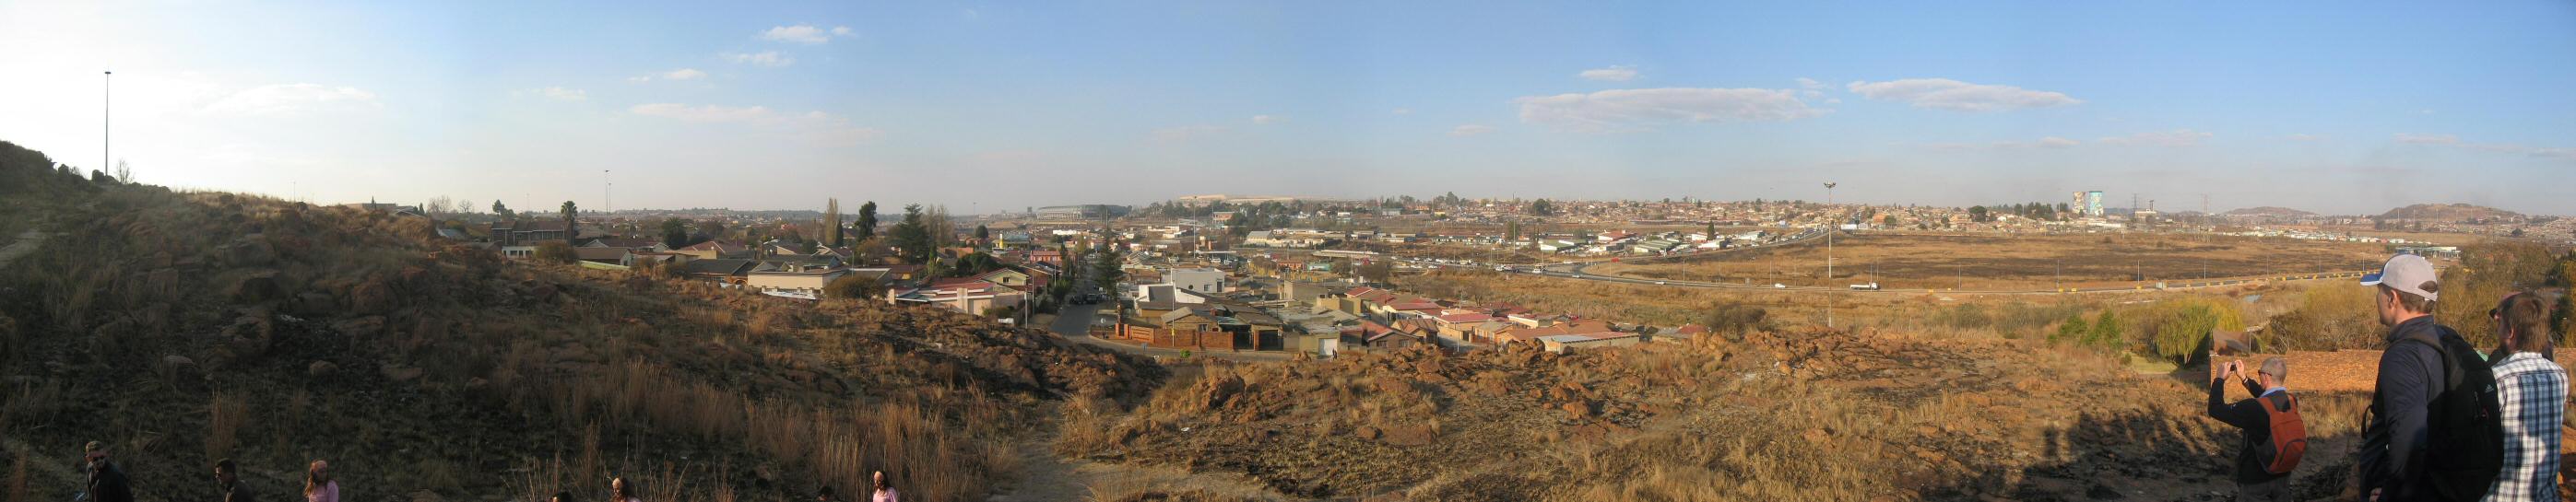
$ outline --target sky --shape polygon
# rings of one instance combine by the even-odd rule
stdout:
[[[85,169],[122,160],[142,183],[261,193],[322,203],[451,199],[516,207],[820,209],[824,201],[939,204],[968,215],[1074,203],[1139,204],[1193,194],[1628,199],[1798,199],[1854,202],[1941,205],[2066,201],[2073,190],[2104,190],[2115,208],[2138,196],[2167,211],[2275,206],[2356,215],[2414,203],[2475,203],[2535,214],[2576,214],[2576,14],[2576,2],[1762,2],[735,2],[731,3],[19,1],[0,2],[0,137]]]

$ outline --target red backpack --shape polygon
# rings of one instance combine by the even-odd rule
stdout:
[[[2300,462],[2308,446],[2307,437],[2296,399],[2284,391],[2277,400],[2267,397],[2258,399],[2268,418],[2270,435],[2269,448],[2270,459],[2264,463],[2266,471],[2272,474],[2287,474],[2292,472]]]

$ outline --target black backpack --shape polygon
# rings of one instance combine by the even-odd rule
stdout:
[[[2500,402],[2493,370],[2476,349],[2447,327],[2437,325],[2432,336],[2417,334],[2399,340],[2429,345],[2439,353],[2443,361],[2445,387],[2429,405],[2427,416],[2426,489],[2441,500],[2474,501],[2484,499],[2501,471],[2504,458],[2504,443]]]

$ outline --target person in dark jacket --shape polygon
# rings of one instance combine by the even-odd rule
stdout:
[[[214,477],[223,495],[219,502],[255,502],[254,498],[238,479],[238,466],[232,459],[226,458],[217,461],[214,466]]]
[[[2375,307],[2380,323],[2391,328],[2384,340],[2385,348],[2378,364],[2369,422],[2363,430],[2355,477],[2364,500],[2405,501],[2436,500],[2425,463],[2428,449],[2430,406],[2447,386],[2443,357],[2437,348],[2420,343],[2399,343],[2406,339],[2435,340],[2459,336],[2451,328],[2437,324],[2431,313],[2439,295],[2438,276],[2429,262],[2417,255],[2399,255],[2390,259],[2379,273],[2364,276],[2361,284],[2376,286]]]
[[[93,441],[85,445],[86,470],[88,474],[86,493],[91,502],[134,502],[128,478],[123,471],[109,460],[109,452],[99,442]]]
[[[2240,488],[2236,500],[2240,502],[2286,502],[2292,500],[2287,473],[2277,474],[2269,472],[2261,452],[2270,447],[2271,431],[2270,415],[2265,408],[2264,400],[2272,401],[2274,405],[2288,409],[2291,401],[2285,385],[2288,371],[2286,361],[2278,356],[2264,360],[2255,375],[2244,375],[2242,361],[2232,361],[2226,364],[2220,376],[2212,380],[2209,389],[2207,415],[2242,430],[2244,437],[2232,476]],[[2229,403],[2224,402],[2225,382],[2240,377],[2251,398]]]

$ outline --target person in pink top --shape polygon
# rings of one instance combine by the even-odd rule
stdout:
[[[871,502],[899,502],[898,492],[887,482],[885,474],[881,471],[875,471],[873,477],[873,486],[874,490]]]
[[[327,462],[322,460],[316,460],[310,464],[303,489],[304,496],[308,502],[340,502],[339,487],[330,475]]]
[[[613,478],[611,482],[612,498],[612,502],[642,502],[634,495],[635,489],[629,481],[622,476]]]

